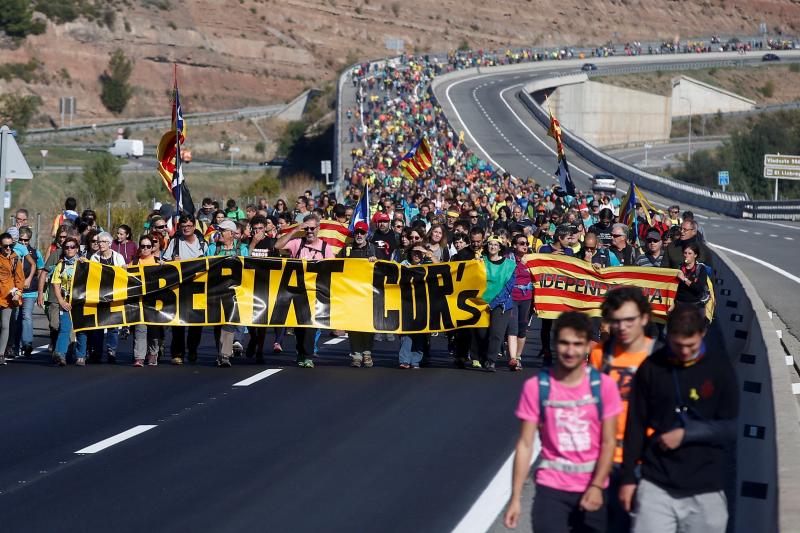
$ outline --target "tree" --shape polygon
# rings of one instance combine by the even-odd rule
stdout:
[[[154,197],[157,201],[163,202],[169,202],[173,199],[171,195],[164,185],[161,177],[153,175],[145,179],[144,188],[137,192],[137,201],[144,203],[151,201]]]
[[[278,142],[278,146],[277,150],[280,155],[286,155],[290,153],[295,145],[303,136],[307,128],[307,124],[302,119],[297,121],[292,121],[287,124]]]
[[[112,54],[106,71],[99,77],[102,85],[101,100],[105,107],[113,113],[118,114],[124,110],[132,94],[132,88],[128,82],[134,67],[134,62],[126,57],[121,49],[117,49]]]
[[[83,195],[87,205],[101,206],[106,203],[116,201],[123,193],[125,185],[121,175],[121,167],[111,154],[102,154],[84,165],[82,178],[83,184]]]
[[[42,102],[40,97],[35,95],[21,95],[17,92],[0,95],[0,125],[5,124],[23,134],[36,114]]]
[[[29,35],[36,35],[44,33],[46,29],[45,21],[37,20],[33,20],[33,10],[31,4],[28,0],[0,0],[0,31],[11,37],[22,40]]]
[[[280,180],[275,176],[274,172],[266,171],[264,174],[241,191],[241,195],[246,196],[265,196],[269,198],[273,198],[277,196],[280,190]]]

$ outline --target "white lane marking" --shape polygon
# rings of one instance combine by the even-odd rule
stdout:
[[[41,345],[43,346],[36,347],[32,352],[32,354],[37,354],[46,351],[49,347],[49,345]]]
[[[775,234],[771,234],[768,236],[775,238],[776,238],[779,236]]]
[[[786,237],[785,235],[784,239],[787,240],[791,241],[795,239],[791,237]]]
[[[764,234],[761,232],[754,232],[754,235],[758,235],[759,236]]]
[[[334,345],[342,342],[348,339],[346,338],[348,337],[341,336],[343,337],[337,337],[324,342],[325,345]]]
[[[792,383],[792,391],[794,395],[800,395],[800,383]]]
[[[748,219],[749,222],[751,222],[771,225],[795,230],[800,230],[800,226],[793,226],[791,225],[774,222],[769,221],[759,220]]]
[[[454,104],[450,96],[450,90],[455,86],[459,84],[470,80],[470,78],[466,78],[456,82],[448,86],[445,92],[445,95],[456,116],[461,124],[463,129],[472,140],[476,147],[483,153],[487,160],[493,164],[495,168],[504,171],[505,169],[494,160],[489,154],[487,150],[483,148],[467,126],[465,121],[462,118],[457,108]]]
[[[464,533],[483,532],[488,530],[502,511],[511,494],[512,475],[515,452],[513,452],[503,464],[486,488],[461,520],[452,531],[452,533]],[[534,445],[531,464],[540,453],[540,442],[537,435]]]
[[[760,259],[726,247],[710,243],[707,243],[711,246],[732,254],[740,256],[755,262],[799,284],[800,284],[800,277],[794,275],[780,268]]]
[[[248,386],[259,381],[264,379],[281,371],[283,369],[267,369],[241,381],[233,384],[234,387],[241,387]]]
[[[717,228],[721,226],[718,224],[712,224],[712,226]]]
[[[91,454],[95,453],[145,432],[156,427],[156,425],[139,425],[118,434],[81,449],[75,452],[77,454]]]
[[[739,229],[739,231],[745,233],[749,233],[749,230],[745,229]]]

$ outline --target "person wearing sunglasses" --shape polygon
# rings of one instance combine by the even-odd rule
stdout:
[[[59,316],[60,308],[53,290],[53,286],[51,282],[51,276],[57,264],[62,258],[62,247],[64,242],[71,232],[75,231],[73,226],[69,224],[64,224],[59,227],[44,264],[38,283],[37,306],[43,308],[48,319],[50,338],[49,350],[53,351],[57,339],[59,327]]]
[[[667,223],[671,226],[680,226],[682,222],[682,219],[680,215],[680,207],[677,205],[673,205],[668,208],[667,217]]]
[[[353,258],[366,259],[370,262],[377,262],[377,253],[375,247],[372,243],[368,242],[367,237],[369,228],[365,221],[360,221],[355,224],[353,232],[353,242],[340,250],[338,257],[343,258]],[[352,367],[368,367],[373,367],[372,351],[374,338],[375,334],[368,332],[362,332],[350,331],[347,336],[351,346],[350,358]]]
[[[13,329],[13,355],[21,355],[26,358],[30,358],[33,350],[33,310],[37,300],[38,293],[39,277],[44,265],[41,253],[31,244],[32,232],[31,227],[23,226],[19,228],[19,244],[25,247],[27,253],[26,257],[33,261],[23,261],[23,270],[26,282],[23,289],[22,300],[22,306],[16,311],[16,318]]]
[[[134,326],[134,358],[133,367],[143,367],[145,363],[149,366],[156,366],[158,362],[158,355],[164,336],[164,326],[159,326],[139,324]],[[155,239],[148,233],[139,238],[136,258],[131,259],[130,267],[163,264],[163,262],[157,259],[153,254]]]
[[[617,223],[612,226],[611,237],[613,242],[609,248],[609,256],[611,266],[633,266],[638,256],[635,249],[628,241],[629,233],[629,229],[627,225],[621,223]]]
[[[312,261],[335,257],[334,250],[318,237],[320,219],[314,214],[308,214],[294,231],[288,232],[280,237],[276,242],[275,246],[276,250],[287,250],[293,258],[302,259]],[[295,328],[297,359],[298,366],[302,368],[314,368],[313,360],[315,331],[313,328],[299,327]]]
[[[0,365],[6,365],[5,353],[8,344],[11,330],[13,311],[21,305],[24,277],[22,261],[14,250],[14,241],[11,235],[7,232],[0,235]]]
[[[646,267],[660,267],[662,263],[664,255],[662,243],[663,243],[661,234],[658,230],[652,229],[647,232],[645,240],[645,249],[644,253],[638,256],[635,262],[635,266]]]
[[[610,260],[608,250],[599,246],[599,242],[597,236],[592,232],[586,234],[581,248],[577,256],[578,257],[591,264],[595,269],[600,268],[604,268],[610,266]]]
[[[66,355],[69,349],[73,330],[73,326],[70,314],[71,306],[69,293],[75,273],[76,264],[79,258],[79,248],[78,239],[69,235],[62,244],[63,256],[56,266],[52,276],[53,290],[60,308],[59,317],[59,332],[53,352],[53,361],[58,366],[66,366]],[[87,345],[87,333],[78,331],[75,335],[75,365],[80,366],[85,365]]]
[[[529,268],[526,263],[529,257],[529,243],[527,237],[523,234],[517,234],[512,238],[513,250],[513,256],[516,266],[514,273],[514,285],[511,295],[514,308],[510,325],[511,332],[508,336],[509,364],[509,371],[522,371],[522,354],[526,340],[527,329],[532,307],[533,288],[533,279]]]

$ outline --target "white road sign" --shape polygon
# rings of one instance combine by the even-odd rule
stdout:
[[[5,151],[5,158],[2,164],[5,168],[0,168],[0,175],[8,179],[33,179],[33,174],[24,156],[18,146],[13,136],[9,134],[3,134],[1,137],[0,143],[7,143],[5,147],[0,146],[0,150]]]
[[[800,156],[792,155],[770,154],[764,154],[764,178],[773,179],[787,179],[800,180]]]

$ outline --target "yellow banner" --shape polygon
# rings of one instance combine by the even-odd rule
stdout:
[[[407,266],[385,261],[371,263],[365,259],[334,259],[312,262],[290,259],[261,259],[246,257],[211,257],[162,264],[121,268],[86,261],[77,264],[71,292],[72,318],[75,331],[140,324],[171,326],[178,325],[220,325],[310,327],[351,331],[417,333],[451,330],[456,328],[488,326],[487,304],[479,298],[486,286],[486,273],[482,262],[474,261]]]

